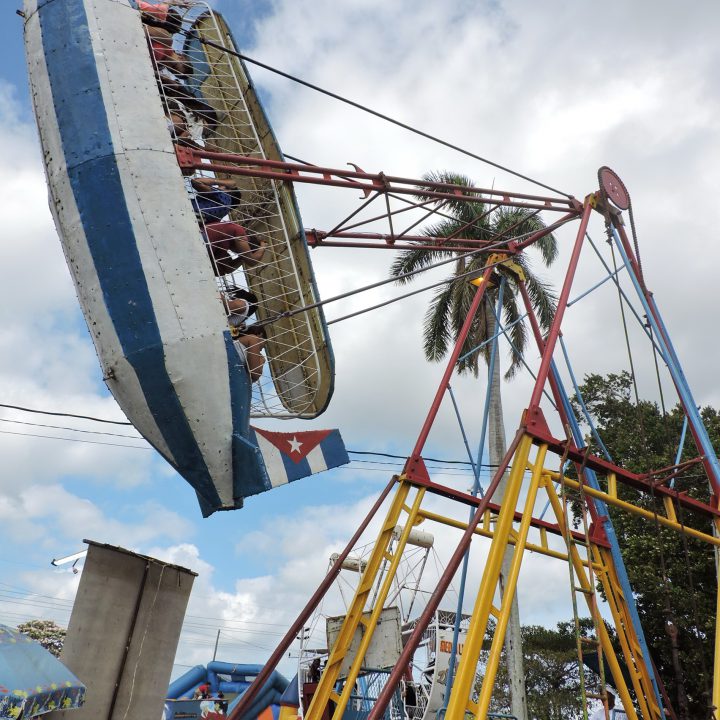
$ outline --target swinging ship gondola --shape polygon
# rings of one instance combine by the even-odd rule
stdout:
[[[265,327],[268,364],[260,382],[254,385],[233,343],[225,307],[218,297],[230,282],[213,267],[168,126],[169,102],[183,103],[169,96],[156,59],[151,54],[138,4],[125,0],[25,0],[25,44],[33,101],[43,152],[52,212],[75,287],[109,389],[133,425],[195,489],[203,515],[243,506],[243,498],[349,460],[338,431],[276,433],[250,427],[250,416],[313,418],[325,410],[333,391],[333,355],[321,307],[287,316],[288,312],[315,304],[318,296],[292,184],[260,178],[242,179],[243,202],[232,217],[265,242],[264,262],[241,272],[243,284],[258,297],[257,318]],[[273,159],[283,158],[245,67],[236,57],[217,48],[236,49],[225,21],[205,4],[185,5],[186,19],[173,41],[184,50],[191,66],[180,82],[189,108],[208,120],[211,149]]]

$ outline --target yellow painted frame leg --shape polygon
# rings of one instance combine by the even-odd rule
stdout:
[[[603,622],[599,627],[599,640],[602,646],[603,654],[609,665],[615,688],[618,692],[621,702],[629,720],[638,720],[633,703],[608,633]],[[573,564],[574,569],[581,588],[587,592],[593,591],[587,576],[585,565],[574,543],[566,544],[567,550]],[[550,478],[546,478],[545,487],[557,522],[561,530],[562,537],[566,539],[566,526],[561,502]]]
[[[658,707],[651,678],[647,672],[647,668],[632,622],[623,608],[624,601],[610,551],[604,548],[594,547],[595,553],[604,569],[599,574],[613,618],[618,637],[628,669],[631,675],[641,717],[653,720],[661,718],[660,708]]]
[[[346,706],[384,604],[388,594],[408,538],[419,512],[425,489],[418,489],[411,508],[406,505],[408,495],[414,486],[406,479],[401,478],[396,492],[343,623],[334,646],[331,651],[312,700],[305,715],[306,720],[321,720],[330,699],[337,703],[333,718],[341,718]],[[339,697],[334,689],[339,678],[342,664],[349,650],[357,629],[361,622],[366,628],[357,654],[350,668],[343,692]],[[368,620],[363,616],[367,601],[385,560],[391,561]],[[404,510],[408,516],[393,555],[389,552],[395,528]]]
[[[542,444],[538,450],[526,499],[521,522],[514,548],[509,575],[506,579],[506,585],[502,600],[501,612],[496,627],[477,704],[476,717],[480,720],[484,720],[488,712],[510,615],[513,599],[515,595],[521,565],[525,552],[525,548],[538,490],[540,486],[547,446]]]
[[[519,442],[513,461],[489,553],[476,599],[467,635],[449,700],[446,715],[447,720],[464,720],[465,714],[475,679],[476,667],[480,655],[505,551],[507,544],[522,483],[532,444],[532,438],[525,434]]]

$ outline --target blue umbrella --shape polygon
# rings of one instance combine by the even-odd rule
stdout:
[[[58,709],[70,709],[80,707],[84,701],[86,688],[59,660],[39,644],[25,635],[0,624],[0,718],[30,718]]]

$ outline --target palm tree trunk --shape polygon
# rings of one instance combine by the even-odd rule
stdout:
[[[517,593],[515,593],[512,602],[507,630],[504,643],[508,675],[512,714],[519,720],[528,720],[520,620]],[[489,460],[491,467],[497,467],[506,453],[506,442],[501,393],[501,378],[499,356],[496,352],[493,374],[489,383],[489,391],[491,395],[489,410]],[[512,556],[512,548],[508,545],[504,555],[500,577],[501,596],[505,594],[505,579],[509,573]],[[487,303],[485,309],[488,327],[488,337],[495,335],[495,316]],[[494,497],[498,501],[503,496],[508,480],[508,473],[504,473]]]

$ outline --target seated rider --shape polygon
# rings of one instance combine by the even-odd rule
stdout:
[[[166,69],[176,76],[184,77],[191,73],[192,68],[188,57],[181,53],[176,52],[173,48],[173,37],[171,32],[163,28],[152,25],[147,25],[147,32],[151,53],[158,67],[159,71]],[[176,83],[178,82],[177,78],[169,78],[168,81],[172,79]]]
[[[256,382],[261,376],[265,361],[262,354],[265,344],[265,329],[256,325],[247,326],[244,321],[257,310],[257,296],[252,292],[242,289],[234,289],[224,295],[224,303],[229,313],[228,322],[233,343],[242,362],[246,365],[252,382]]]
[[[149,26],[162,28],[173,34],[179,32],[182,27],[182,18],[178,10],[166,3],[153,3],[142,0],[137,0],[137,5],[141,15],[141,19],[143,23]],[[174,2],[173,5],[185,5],[185,3],[178,2]]]
[[[189,141],[190,137],[189,130],[185,116],[178,109],[168,109],[166,112],[166,121],[168,129],[174,141],[182,143]]]
[[[208,177],[192,178],[191,183],[197,194],[192,203],[196,213],[204,223],[210,223],[222,221],[232,209],[240,204],[242,194],[235,181]]]
[[[244,325],[247,318],[255,314],[258,304],[258,297],[252,292],[243,288],[229,287],[222,296],[222,299],[229,317],[228,319],[231,328],[239,328]]]
[[[249,234],[245,228],[235,222],[216,222],[208,224],[201,229],[215,267],[216,275],[223,275],[233,272],[242,266],[251,267],[260,263],[264,255],[266,245],[265,241]]]
[[[242,330],[238,336],[233,342],[241,361],[245,362],[252,382],[258,381],[261,376],[265,361],[264,357],[261,353],[265,346],[264,328],[253,325]]]

